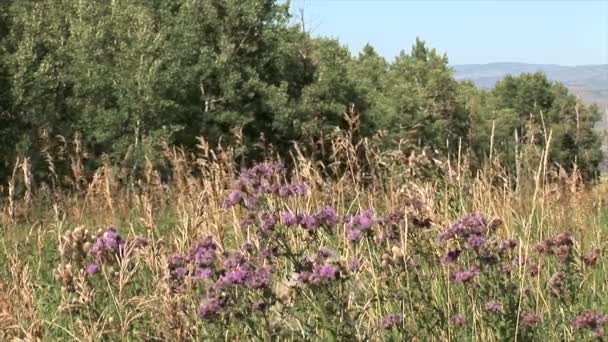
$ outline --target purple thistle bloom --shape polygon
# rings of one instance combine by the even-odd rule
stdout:
[[[458,221],[449,226],[449,227],[439,234],[438,239],[441,242],[446,242],[452,239],[468,239],[471,235],[484,236],[491,231],[493,232],[493,229],[488,229],[488,225],[486,219],[479,215],[471,214],[462,218]]]
[[[218,315],[221,310],[223,306],[219,299],[215,298],[209,298],[206,303],[200,304],[198,311],[198,315],[200,319],[205,320],[212,318]]]
[[[470,281],[474,278],[479,274],[479,268],[476,266],[472,266],[467,270],[465,270],[461,269],[450,274],[450,280],[457,283],[466,283]]]
[[[247,286],[252,289],[263,289],[269,287],[270,283],[271,283],[272,271],[271,267],[261,267],[256,270],[250,274],[250,276],[247,281]]]
[[[494,301],[488,301],[484,306],[484,310],[489,313],[497,315],[503,313],[503,306],[501,303]]]
[[[313,271],[310,277],[310,282],[314,284],[318,284],[332,281],[337,279],[339,275],[339,271],[338,267],[332,264],[326,263],[327,264],[316,265],[313,269]]]
[[[594,248],[593,250],[586,254],[581,257],[582,260],[585,265],[589,267],[595,266],[600,256],[601,252],[599,248]]]
[[[319,223],[316,217],[315,217],[311,215],[304,215],[300,218],[299,222],[302,227],[306,230],[310,231],[314,230],[318,227]]]
[[[445,256],[441,258],[441,263],[445,265],[446,264],[455,263],[458,259],[461,253],[461,250],[457,249],[453,249],[455,250],[448,251],[448,252]]]
[[[123,248],[125,242],[118,234],[116,228],[112,227],[109,227],[95,239],[91,248],[90,253],[92,256],[98,260],[101,260],[112,255],[120,254]]]
[[[471,235],[467,240],[467,246],[472,249],[477,250],[481,248],[485,245],[486,241],[486,240],[483,236],[477,235]]]
[[[579,330],[591,330],[595,337],[601,338],[603,334],[603,327],[601,326],[608,324],[608,316],[597,312],[592,310],[586,310],[574,318],[572,325]]]
[[[522,323],[523,326],[529,328],[533,328],[539,324],[542,320],[540,316],[537,314],[533,312],[522,312],[520,315],[520,319]]]
[[[257,208],[259,204],[259,200],[257,198],[250,196],[246,198],[244,202],[245,203],[245,207],[250,210],[253,210]]]
[[[339,223],[339,218],[334,208],[328,207],[324,207],[319,210],[316,215],[317,218],[320,223],[327,226],[333,226]]]
[[[230,208],[236,205],[242,201],[243,197],[241,192],[237,190],[231,192],[226,200],[224,200],[223,207],[226,208]]]
[[[210,235],[204,239],[200,241],[190,249],[190,260],[198,267],[203,267],[203,268],[212,266],[214,262],[216,254],[216,250],[217,246],[212,237]]]
[[[248,280],[250,276],[250,272],[249,267],[247,267],[243,265],[244,266],[239,266],[236,268],[227,272],[224,276],[224,280],[231,284],[240,285],[244,285]]]
[[[198,268],[194,273],[194,274],[193,278],[197,280],[207,280],[212,278],[213,274],[213,270],[209,268]]]
[[[90,275],[96,274],[98,272],[99,266],[97,264],[93,263],[91,264],[89,264],[86,268],[86,272]]]
[[[263,232],[268,232],[274,229],[278,221],[278,215],[274,213],[264,213],[262,216],[262,223],[261,228]]]
[[[349,241],[354,242],[359,241],[362,237],[363,233],[360,230],[356,229],[348,229],[347,232],[347,237]]]
[[[449,320],[449,324],[452,326],[456,327],[460,327],[464,326],[465,322],[465,321],[464,317],[459,314],[454,314]]]
[[[548,287],[552,295],[558,297],[564,294],[565,290],[565,274],[561,272],[555,272],[557,273],[553,274],[548,283]]]
[[[223,264],[224,268],[228,269],[228,270],[237,268],[239,266],[243,265],[247,263],[247,259],[246,258],[243,254],[238,252],[234,252],[224,260]]]
[[[381,325],[384,329],[388,330],[393,329],[398,327],[402,324],[403,320],[402,316],[398,314],[389,314],[382,319]]]
[[[298,219],[296,216],[289,212],[284,212],[282,215],[282,219],[283,223],[287,226],[293,226],[297,225],[299,220]]]

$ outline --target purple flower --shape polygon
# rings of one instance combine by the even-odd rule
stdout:
[[[586,310],[574,318],[572,324],[579,330],[591,330],[596,337],[601,338],[603,334],[603,327],[601,326],[608,324],[608,316],[597,312],[592,310]]]
[[[227,272],[226,273],[223,278],[226,281],[230,284],[240,285],[244,285],[248,280],[250,276],[250,272],[249,267],[244,266],[239,266],[234,269]]]
[[[242,201],[243,197],[241,192],[237,190],[231,192],[227,199],[225,200],[223,204],[224,208],[230,208],[236,205]]]
[[[520,315],[520,319],[522,323],[523,326],[529,328],[533,328],[539,324],[542,320],[540,316],[537,314],[533,312],[522,312]]]
[[[479,268],[476,266],[472,266],[467,270],[465,270],[461,269],[457,271],[451,273],[450,278],[453,282],[462,283],[466,283],[470,281],[474,278],[479,274]]]
[[[477,250],[481,248],[485,245],[486,241],[486,240],[483,236],[477,235],[471,235],[467,240],[467,246],[472,249]]]
[[[190,259],[197,267],[201,267],[205,268],[213,265],[215,259],[217,246],[212,237],[210,235],[204,239],[200,241],[191,248],[190,253]]]
[[[458,259],[461,253],[461,250],[457,249],[453,249],[455,250],[448,251],[448,252],[445,256],[441,258],[441,262],[442,264],[446,264],[455,263]]]
[[[274,213],[264,213],[262,216],[262,223],[261,228],[263,232],[268,232],[274,229],[278,221],[278,215]]]
[[[306,185],[302,184],[299,184],[295,185],[284,185],[280,187],[279,188],[277,193],[279,197],[285,198],[295,196],[301,196],[306,194],[307,190],[307,189]]]
[[[354,242],[359,241],[362,237],[363,233],[360,230],[356,229],[348,229],[347,232],[347,237],[349,241]]]
[[[497,315],[503,313],[503,306],[501,303],[494,301],[488,301],[484,306],[484,310],[489,313]]]
[[[314,266],[313,271],[310,277],[310,282],[314,284],[318,284],[335,280],[339,277],[339,271],[338,267],[332,264],[327,263],[323,264]]]
[[[263,289],[268,287],[271,283],[272,271],[270,267],[260,267],[250,274],[250,276],[247,281],[247,286],[252,289]]]
[[[89,264],[86,268],[86,272],[90,275],[96,274],[98,272],[99,266],[97,264],[93,263],[91,264]]]
[[[205,320],[210,319],[218,315],[221,310],[223,306],[219,299],[215,298],[208,298],[207,302],[200,305],[198,311],[198,315],[200,319]]]
[[[601,252],[599,248],[594,248],[593,250],[586,254],[581,257],[581,258],[583,262],[586,266],[591,267],[595,266],[600,256]]]
[[[299,222],[302,227],[306,230],[311,231],[315,230],[318,227],[319,223],[316,217],[311,215],[304,215],[300,218]]]
[[[464,326],[465,322],[465,321],[464,317],[459,314],[454,314],[449,320],[449,324],[454,327],[460,327]]]
[[[245,203],[245,207],[250,210],[253,210],[257,208],[259,204],[259,200],[257,198],[250,196],[246,198],[244,202]]]
[[[465,240],[472,235],[483,236],[494,230],[489,229],[486,219],[479,215],[471,214],[462,218],[458,221],[449,226],[449,227],[439,234],[438,238],[440,242],[446,242],[452,239],[461,239]]]
[[[334,208],[329,207],[325,207],[323,208],[322,208],[317,212],[316,217],[320,223],[320,224],[328,226],[333,226],[337,224],[338,224],[339,220],[338,216]]]
[[[388,330],[393,329],[398,327],[402,324],[403,320],[402,316],[398,314],[389,314],[382,319],[381,325],[384,329]]]
[[[118,234],[116,228],[112,227],[109,227],[95,239],[91,248],[90,252],[92,256],[98,260],[101,260],[105,258],[109,258],[111,254],[112,255],[120,254],[123,248],[125,242]]]
[[[297,225],[299,220],[298,219],[296,216],[289,212],[284,212],[282,215],[282,219],[283,223],[287,226],[293,226]]]
[[[197,280],[204,280],[211,279],[211,278],[213,275],[213,270],[209,268],[198,268],[194,273],[193,279],[194,278]]]
[[[565,274],[561,272],[555,272],[557,273],[553,274],[548,283],[548,287],[552,295],[558,297],[564,294],[565,290]]]

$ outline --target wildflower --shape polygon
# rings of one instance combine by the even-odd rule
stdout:
[[[316,284],[328,282],[335,280],[339,277],[339,271],[338,267],[332,264],[326,263],[325,264],[317,265],[314,267],[309,279],[311,283]]]
[[[198,311],[198,315],[200,319],[205,320],[210,319],[218,315],[223,307],[221,301],[217,298],[211,297],[213,298],[208,298],[207,302],[200,305]]]
[[[271,279],[272,271],[270,267],[261,267],[252,272],[247,280],[247,284],[248,288],[255,289],[262,289],[266,288],[270,285]]]
[[[458,221],[449,226],[449,227],[439,234],[438,238],[440,242],[446,242],[452,239],[466,239],[474,235],[482,237],[488,233],[493,231],[493,229],[489,229],[486,219],[479,215],[470,214],[462,218]]]
[[[289,212],[284,212],[282,215],[282,219],[283,223],[287,226],[293,226],[297,225],[299,220],[298,219],[296,216]]]
[[[484,306],[484,310],[489,313],[497,315],[503,313],[503,306],[501,303],[494,301],[488,301]]]
[[[347,233],[349,241],[359,241],[365,233],[366,234],[371,229],[374,223],[373,217],[373,213],[370,209],[360,214],[352,216],[346,219],[347,223]]]
[[[237,190],[231,192],[227,199],[223,201],[223,207],[228,209],[238,204],[242,201],[243,197],[241,192]]]
[[[322,247],[321,247],[318,252],[317,255],[318,259],[322,261],[324,261],[328,259],[331,259],[336,257],[336,252],[328,248]]]
[[[245,203],[245,207],[250,210],[253,210],[257,208],[259,204],[259,200],[257,198],[250,196],[246,198],[244,202]]]
[[[600,256],[600,250],[599,248],[595,248],[587,254],[583,255],[581,258],[584,264],[589,267],[595,266]]]
[[[277,192],[278,196],[282,198],[285,198],[295,196],[301,196],[306,194],[307,190],[307,189],[306,185],[302,184],[298,184],[296,185],[284,185],[280,187],[279,188]]]
[[[564,294],[565,288],[565,274],[561,272],[555,272],[557,273],[553,274],[548,283],[548,287],[552,295],[558,297]]]
[[[462,283],[466,283],[470,281],[474,278],[479,274],[479,268],[476,266],[472,266],[467,270],[465,270],[461,269],[452,273],[451,272],[450,278],[453,282]]]
[[[445,256],[441,258],[441,263],[444,264],[448,264],[453,263],[457,261],[461,253],[461,250],[457,249],[456,249],[448,251],[448,252]]]
[[[107,229],[96,238],[91,247],[90,252],[92,256],[99,260],[109,256],[111,254],[119,254],[119,253],[124,245],[124,242],[117,232],[116,228],[110,227]]]
[[[334,208],[329,207],[324,207],[319,210],[315,216],[320,223],[320,224],[328,226],[332,226],[336,225],[339,221],[339,220],[338,216]]]
[[[304,215],[300,217],[299,222],[302,227],[306,230],[311,231],[315,230],[318,227],[319,223],[316,217],[311,215]]]
[[[608,324],[608,316],[597,312],[592,310],[587,310],[575,317],[572,323],[577,330],[591,330],[595,337],[601,338],[603,334],[603,327],[601,326]]]
[[[196,270],[195,271],[193,277],[194,279],[199,280],[204,280],[211,279],[213,275],[213,273],[212,269],[208,268],[200,268]]]
[[[206,268],[213,265],[216,254],[216,250],[217,246],[212,237],[210,235],[204,239],[200,241],[191,248],[190,253],[190,260],[198,267]]]
[[[250,268],[245,265],[241,265],[227,272],[226,273],[223,278],[228,284],[240,285],[244,285],[249,279],[250,275]]]
[[[274,213],[264,213],[262,216],[262,223],[261,228],[263,232],[268,232],[274,229],[274,228],[278,221],[278,215]]]
[[[482,247],[486,244],[486,240],[483,236],[477,235],[471,235],[467,240],[467,246],[472,249],[477,250]]]
[[[533,328],[537,326],[542,320],[540,316],[537,314],[533,312],[522,312],[520,315],[520,320],[523,326],[527,328]]]
[[[402,324],[403,320],[401,315],[397,314],[389,314],[382,319],[381,324],[382,328],[388,330],[396,328]]]
[[[90,275],[92,275],[98,272],[99,266],[97,264],[93,263],[91,264],[89,264],[86,268],[86,272]]]
[[[449,320],[449,324],[452,326],[456,327],[460,327],[464,326],[465,322],[465,320],[463,316],[459,314],[454,314]]]

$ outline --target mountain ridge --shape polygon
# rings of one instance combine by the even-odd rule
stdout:
[[[496,83],[509,74],[515,76],[523,73],[544,72],[549,80],[554,81],[561,82],[586,103],[595,103],[606,110],[608,110],[608,64],[567,66],[555,64],[537,64],[517,62],[495,62],[483,64],[467,64],[451,65],[456,79],[461,80],[471,80],[476,86],[486,89],[492,89]]]

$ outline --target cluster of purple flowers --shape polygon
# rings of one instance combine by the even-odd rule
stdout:
[[[363,236],[371,231],[371,229],[375,222],[374,219],[374,214],[371,210],[367,210],[360,214],[351,216],[346,218],[347,237],[349,241],[355,242],[360,240]]]
[[[141,248],[147,246],[148,242],[144,239],[139,237],[128,241],[123,240],[115,227],[109,227],[95,238],[89,252],[95,261],[86,267],[86,272],[91,275],[97,273],[101,265],[106,262],[111,262],[115,261],[117,257],[122,257],[126,247],[133,248]]]
[[[539,254],[556,255],[560,261],[564,263],[570,261],[572,257],[573,253],[574,242],[574,238],[572,234],[568,232],[563,232],[551,239],[547,239],[541,242],[536,245],[536,250]]]
[[[601,339],[604,333],[603,329],[603,325],[606,325],[608,322],[608,316],[597,312],[592,310],[588,310],[575,317],[572,323],[574,327],[580,330],[590,330],[594,336]]]
[[[500,303],[496,301],[488,301],[484,306],[484,310],[489,313],[496,315],[499,315],[503,313],[503,305]]]
[[[448,228],[439,234],[438,238],[440,242],[446,242],[453,239],[458,240],[466,241],[471,248],[478,248],[484,245],[486,236],[496,230],[496,225],[489,225],[487,220],[483,216],[475,214],[471,214],[462,218],[448,227]]]
[[[271,266],[257,266],[249,260],[245,254],[237,251],[230,254],[223,262],[223,272],[215,282],[211,284],[207,290],[207,300],[199,306],[198,314],[201,319],[205,320],[215,318],[228,304],[228,295],[226,292],[227,288],[238,287],[253,290],[261,290],[269,288],[271,284],[273,273]],[[256,303],[254,305],[257,310],[261,310],[267,306],[267,303]]]
[[[325,248],[321,248],[313,260],[306,259],[304,263],[304,270],[301,271],[298,276],[298,280],[303,284],[319,285],[320,284],[329,283],[340,278],[342,271],[335,259],[337,255],[334,251]]]
[[[403,319],[402,315],[398,314],[390,314],[382,318],[381,324],[382,328],[388,330],[392,329],[397,328],[402,325],[403,321]]]
[[[523,327],[528,328],[533,328],[537,326],[542,320],[541,316],[533,312],[525,311],[520,313],[520,320]]]
[[[478,267],[474,265],[467,269],[461,269],[454,271],[450,274],[450,280],[457,283],[467,283],[469,282],[477,276],[480,272],[479,267]]]
[[[305,230],[311,232],[316,230],[317,228],[322,227],[330,228],[338,224],[340,220],[335,210],[330,207],[323,207],[313,214],[301,214],[295,215],[289,212],[285,212],[281,214],[281,219],[284,224],[289,227],[300,225]]]
[[[276,192],[277,195],[282,198],[286,198],[296,196],[302,196],[306,194],[307,190],[307,186],[304,184],[288,184],[280,186]]]

